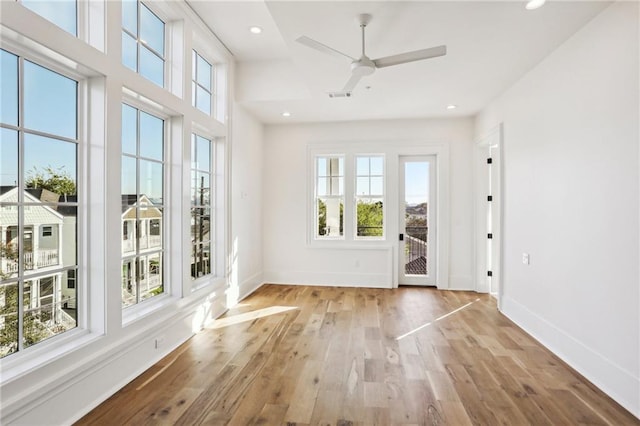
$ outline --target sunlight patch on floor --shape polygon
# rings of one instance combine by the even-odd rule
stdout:
[[[252,320],[293,310],[299,309],[298,307],[288,306],[275,306],[261,309],[253,311],[221,318],[217,319],[210,325],[206,326],[207,329],[217,329]]]
[[[441,316],[430,322],[422,325],[415,329],[396,338],[398,341],[415,333],[422,329],[426,328],[434,323],[443,319],[457,312],[462,310],[479,301],[479,298],[474,301],[460,307],[446,314]]]

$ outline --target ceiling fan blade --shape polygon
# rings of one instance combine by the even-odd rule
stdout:
[[[424,49],[404,53],[385,57],[374,60],[373,61],[376,67],[379,68],[401,64],[446,55],[446,46],[445,45]]]
[[[347,82],[342,90],[342,92],[344,92],[348,93],[352,92],[355,87],[361,78],[363,76],[360,74],[356,74],[354,73]]]
[[[356,60],[355,59],[344,53],[334,49],[319,42],[310,38],[305,36],[302,36],[295,40],[301,44],[319,51],[325,53],[342,58],[346,58],[352,61]]]

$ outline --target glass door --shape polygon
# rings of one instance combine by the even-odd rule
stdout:
[[[400,186],[399,191],[400,197],[399,252],[399,285],[413,285],[436,286],[436,251],[435,247],[436,237],[435,216],[436,208],[435,204],[436,198],[435,182],[436,170],[436,160],[434,156],[409,156],[400,158]]]

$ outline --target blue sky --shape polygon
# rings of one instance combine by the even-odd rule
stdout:
[[[24,90],[24,116],[21,123],[25,128],[75,140],[77,133],[76,105],[77,101],[77,82],[28,61],[24,61],[24,74],[23,78]],[[68,173],[75,181],[76,177],[76,143],[24,133],[24,166],[25,178],[29,178],[29,174],[35,167],[39,170],[49,167]],[[0,112],[0,122],[14,126],[18,124],[17,71],[18,63],[16,55],[1,51],[2,108]],[[15,130],[3,128],[0,134],[0,185],[16,185],[18,172],[18,134]]]
[[[405,162],[405,199],[408,204],[417,204],[429,201],[429,170],[430,164],[427,162]]]

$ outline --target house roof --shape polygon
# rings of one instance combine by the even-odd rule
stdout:
[[[25,225],[40,224],[63,224],[63,213],[58,211],[47,205],[42,204],[40,205],[27,205],[24,209],[24,221]],[[0,208],[0,223],[4,226],[18,226],[18,211],[15,205],[5,205]],[[18,187],[14,188],[1,194],[0,197],[0,203],[18,203]],[[27,191],[24,191],[24,201],[27,203],[41,203],[43,202]]]

